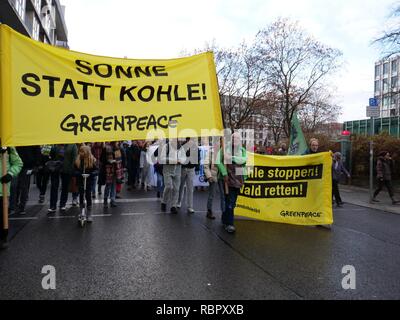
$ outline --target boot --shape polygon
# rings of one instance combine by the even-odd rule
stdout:
[[[214,220],[215,218],[215,217],[212,212],[213,211],[209,210],[207,212],[207,216],[205,216],[209,219]]]

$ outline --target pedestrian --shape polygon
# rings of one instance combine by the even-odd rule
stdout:
[[[233,147],[231,143],[226,147],[220,149],[217,162],[218,169],[223,177],[224,181],[228,188],[228,192],[225,196],[225,209],[222,215],[222,222],[225,229],[228,233],[235,233],[234,220],[234,210],[239,192],[244,183],[245,179],[247,178],[246,171],[247,154],[246,150],[242,145],[240,133],[236,132],[232,135],[233,143]]]
[[[96,161],[95,157],[92,155],[90,147],[86,146],[81,146],[77,157],[75,161],[75,167],[76,171],[75,174],[77,178],[77,182],[79,190],[79,195],[80,207],[81,209],[85,207],[84,203],[84,199],[86,199],[87,215],[87,221],[92,222],[91,210],[92,208],[92,192],[91,185],[92,187],[92,182],[97,174],[97,170]],[[82,174],[90,174],[86,181],[86,190],[84,184],[84,179]]]
[[[62,143],[59,145],[54,145],[50,152],[49,158],[50,160],[45,163],[45,170],[49,173],[50,179],[50,206],[48,210],[49,215],[56,212],[58,199],[58,195],[60,180],[61,170],[63,166],[64,159],[65,147]]]
[[[126,164],[126,156],[124,151],[123,148],[119,142],[111,142],[110,144],[113,150],[115,163],[116,183],[116,198],[121,198],[121,194],[122,188],[124,181],[124,175]]]
[[[332,170],[332,197],[334,197],[337,205],[337,207],[342,207],[343,205],[339,190],[339,184],[341,177],[343,173],[349,178],[350,178],[350,174],[349,173],[344,166],[341,157],[341,153],[336,151],[333,155]]]
[[[178,210],[181,206],[182,202],[184,198],[184,194],[186,193],[186,204],[188,213],[192,214],[195,212],[193,206],[193,187],[195,175],[195,171],[199,171],[199,163],[200,158],[198,144],[197,139],[193,138],[186,138],[185,143],[181,147],[185,153],[186,159],[181,168],[181,179],[179,191]],[[186,192],[184,191],[186,187]]]
[[[215,196],[217,189],[219,190],[220,198],[220,202],[221,212],[225,212],[225,204],[224,181],[222,176],[219,172],[216,163],[216,156],[217,158],[219,148],[221,144],[216,143],[212,146],[208,146],[208,137],[205,145],[207,145],[207,152],[204,159],[204,174],[209,185],[208,191],[207,210],[206,218],[211,219],[215,219],[212,209],[213,200]]]
[[[96,164],[98,168],[99,168],[101,164],[100,163],[101,154],[103,147],[103,143],[95,142],[97,143],[93,143],[91,147],[91,152],[93,156],[94,156],[96,160]],[[92,182],[91,190],[92,194],[92,198],[95,199],[96,197],[96,184],[98,187],[98,194],[101,195],[102,193],[101,186],[102,185],[98,183],[98,177],[97,175],[93,177]]]
[[[288,151],[285,143],[282,143],[280,146],[280,147],[277,152],[278,155],[287,155],[287,153]]]
[[[24,146],[22,147],[16,147],[16,150],[21,159],[23,163],[23,167],[18,175],[16,189],[16,193],[13,198],[13,202],[12,206],[19,214],[24,215],[25,211],[26,204],[28,200],[32,173],[36,170],[40,163],[41,157],[40,146]]]
[[[0,148],[0,172],[1,176],[0,180],[1,184],[0,191],[0,244],[0,250],[8,248],[8,229],[5,228],[3,217],[3,200],[8,201],[8,199],[3,199],[3,185],[6,184],[9,195],[10,189],[10,183],[13,177],[17,176],[21,170],[23,165],[22,161],[17,152],[15,148],[11,147],[7,148]],[[5,160],[7,169],[5,175],[3,175],[3,157],[7,157]],[[8,211],[6,214],[8,215]]]
[[[385,185],[387,189],[393,204],[398,204],[400,201],[395,200],[394,195],[392,184],[393,161],[389,152],[387,151],[383,151],[379,153],[376,167],[377,175],[377,180],[378,186],[373,195],[372,202],[380,202],[376,198],[377,196],[383,188]]]
[[[100,171],[103,176],[101,180],[105,182],[104,199],[104,208],[108,208],[108,200],[110,197],[110,203],[111,207],[117,207],[116,200],[116,189],[118,169],[117,168],[117,161],[115,158],[115,153],[113,147],[110,145],[106,145],[102,153],[102,157],[101,162],[102,167]]]
[[[309,142],[309,148],[302,154],[305,155],[318,153],[319,143],[318,139],[314,138],[311,138]]]
[[[151,188],[150,187],[151,183],[150,182],[151,164],[148,160],[149,142],[145,142],[142,147],[141,149],[140,160],[140,178],[142,189],[146,191]]]
[[[139,180],[140,162],[141,149],[140,148],[137,141],[132,141],[132,145],[128,148],[127,157],[128,181],[128,190],[130,190],[135,189]]]
[[[61,173],[61,184],[60,207],[60,211],[64,213],[67,209],[66,207],[70,190],[72,191],[72,206],[78,206],[78,199],[79,193],[76,187],[76,180],[74,176],[74,166],[75,160],[78,154],[78,148],[76,144],[65,144],[64,147],[64,160],[62,164]]]
[[[51,145],[42,145],[41,148],[41,152],[40,161],[37,173],[36,174],[36,184],[39,190],[39,198],[38,202],[43,204],[45,200],[45,196],[47,189],[48,181],[49,183],[50,174],[46,168],[45,163],[46,165],[46,162],[50,161],[50,154],[52,147]]]
[[[181,179],[181,163],[185,160],[185,156],[184,152],[180,149],[176,139],[171,141],[167,139],[167,140],[160,145],[158,154],[160,158],[160,162],[163,166],[164,189],[163,196],[161,203],[161,209],[164,213],[167,209],[167,205],[170,204],[171,208],[171,214],[178,214],[177,208],[179,199],[179,191]]]

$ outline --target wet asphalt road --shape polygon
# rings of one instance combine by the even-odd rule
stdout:
[[[12,215],[11,224],[11,240],[9,249],[0,253],[0,299],[203,299],[208,300],[223,299],[400,299],[400,216],[348,204],[334,211],[334,224],[331,230],[318,227],[308,227],[244,220],[236,221],[237,234],[227,234],[220,225],[219,216],[215,221],[206,220],[205,213],[207,192],[195,191],[195,215],[187,214],[184,206],[179,214],[161,213],[159,200],[155,196],[155,192],[133,191],[124,195],[117,208],[103,209],[102,204],[94,204],[95,222],[83,229],[79,228],[76,220],[77,208],[71,208],[64,214],[47,215],[47,206],[37,205],[30,206],[27,216]],[[44,290],[41,285],[44,275],[41,271],[44,265],[53,265],[56,270],[56,290]],[[344,275],[341,269],[346,265],[354,265],[356,272],[356,290],[344,290],[341,285]],[[216,200],[214,204],[217,212],[218,204]]]

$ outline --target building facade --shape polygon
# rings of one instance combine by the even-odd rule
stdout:
[[[68,48],[68,34],[64,16],[65,11],[65,7],[60,4],[59,0],[0,0],[0,23],[6,24],[15,30],[35,40],[56,46]]]
[[[379,61],[375,63],[374,84],[374,96],[378,99],[380,111],[380,117],[391,117],[400,115],[399,108],[399,72],[399,68],[400,56],[395,56],[388,59]]]

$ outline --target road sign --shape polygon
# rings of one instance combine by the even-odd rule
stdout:
[[[366,116],[369,117],[378,117],[380,116],[380,112],[379,107],[373,106],[374,107],[368,106],[366,108]]]
[[[378,99],[376,98],[370,98],[369,101],[369,106],[373,107],[377,107],[378,105]]]

